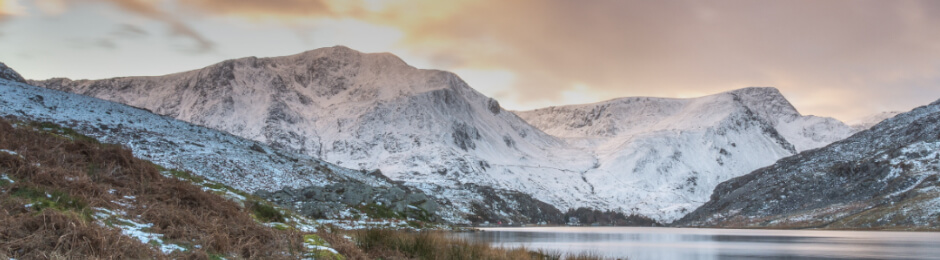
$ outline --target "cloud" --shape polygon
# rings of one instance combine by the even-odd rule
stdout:
[[[940,1],[685,1],[593,1],[589,4],[561,0],[547,1],[519,0],[515,1],[487,1],[468,3],[442,17],[432,10],[387,10],[389,14],[362,16],[366,20],[399,26],[405,33],[403,44],[454,67],[510,70],[515,73],[514,95],[517,108],[531,108],[530,104],[562,103],[576,93],[607,93],[596,99],[637,95],[682,96],[686,93],[713,93],[748,86],[776,86],[789,95],[817,96],[793,101],[803,112],[844,117],[866,112],[854,110],[862,104],[899,103],[880,99],[900,93],[922,93],[929,96],[918,100],[904,99],[911,107],[940,97],[940,88],[925,90],[913,86],[930,83],[940,73]],[[857,93],[850,96],[838,96],[833,93]]]
[[[98,39],[98,40],[94,42],[94,45],[101,48],[113,50],[113,49],[117,49],[117,46],[112,40],[108,39]]]
[[[137,26],[130,24],[124,24],[120,25],[114,30],[112,34],[119,37],[123,38],[132,39],[140,38],[149,36],[150,33],[143,29]]]
[[[47,15],[59,15],[67,11],[69,4],[64,0],[36,0],[34,2],[37,8],[43,13]]]
[[[427,59],[434,68],[478,72],[466,75],[467,82],[497,86],[474,86],[499,99],[508,109],[526,109],[547,104],[596,101],[624,96],[651,96],[684,97],[709,94],[747,86],[776,86],[804,113],[838,116],[843,119],[881,110],[902,110],[940,98],[940,31],[940,1],[897,0],[822,1],[812,0],[770,1],[731,0],[700,1],[696,0],[594,0],[589,3],[563,0],[448,0],[280,0],[258,1],[236,0],[95,0],[113,3],[122,9],[169,25],[172,34],[193,42],[192,52],[206,52],[216,45],[188,25],[204,16],[240,17],[248,21],[281,22],[286,26],[329,20],[313,27],[326,32],[356,31],[356,24],[367,23],[394,28],[396,45],[411,55]],[[373,43],[376,37],[346,37]],[[133,29],[125,27],[122,33],[135,36]],[[504,75],[497,79],[486,75]]]
[[[188,0],[184,3],[189,7],[197,10],[215,14],[236,15],[251,17],[292,17],[290,16],[303,17],[325,15],[333,13],[329,4],[318,0],[281,0],[247,1],[214,0]]]
[[[150,19],[162,22],[169,26],[171,35],[183,37],[192,40],[194,45],[183,50],[185,50],[197,53],[202,53],[210,51],[214,48],[214,43],[190,27],[180,19],[171,15],[167,12],[157,7],[160,2],[141,0],[98,0],[114,4],[124,10],[141,15]]]
[[[0,22],[12,16],[26,15],[26,8],[16,0],[0,0]]]

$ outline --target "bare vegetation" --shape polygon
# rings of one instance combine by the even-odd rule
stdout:
[[[347,245],[335,248],[344,255],[353,256],[349,259],[449,259],[453,260],[470,259],[490,259],[494,260],[507,259],[519,259],[552,260],[559,259],[582,260],[603,259],[602,257],[589,253],[575,254],[567,254],[537,250],[530,250],[524,247],[516,248],[507,248],[495,247],[485,243],[462,240],[449,236],[444,232],[433,231],[413,232],[385,229],[368,229],[350,232],[355,242],[355,247]],[[349,242],[334,232],[321,231],[320,236],[335,246],[340,244]]]
[[[231,201],[207,192],[185,180],[164,177],[156,166],[146,161],[135,158],[129,150],[116,145],[103,144],[52,124],[18,123],[16,127],[6,120],[0,120],[0,148],[8,151],[0,153],[0,173],[10,179],[0,186],[0,223],[0,254],[19,259],[48,258],[111,258],[116,259],[165,258],[166,256],[135,239],[122,235],[120,231],[96,223],[91,216],[97,208],[125,211],[127,216],[137,216],[140,221],[153,224],[149,232],[162,234],[163,238],[190,250],[173,252],[172,258],[206,259],[218,256],[273,259],[298,257],[302,252],[302,234],[289,229],[281,230],[266,227],[255,221],[250,212]]]

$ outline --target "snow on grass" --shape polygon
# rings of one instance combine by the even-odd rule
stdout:
[[[313,233],[317,232],[320,225],[319,223],[313,220],[309,219],[305,217],[298,216],[295,214],[290,217],[288,221],[298,230],[302,232],[306,232]]]
[[[332,248],[330,244],[323,239],[317,235],[313,234],[308,234],[303,236],[304,241],[304,245],[307,250],[310,259],[318,259],[322,258],[333,259],[346,259],[339,252]]]
[[[407,221],[396,219],[376,219],[370,220],[336,219],[321,219],[317,221],[321,224],[329,224],[335,227],[348,230],[357,230],[373,228],[407,229],[417,229],[411,226]]]
[[[313,251],[324,251],[322,250],[328,251],[334,254],[340,254],[334,249],[329,247],[317,245],[314,245],[306,244],[307,249]]]
[[[5,153],[10,155],[15,156],[21,159],[25,159],[26,158],[14,151],[4,149],[0,149],[0,153]]]
[[[123,217],[125,213],[119,210],[111,210],[104,208],[94,208],[95,212],[93,216],[98,220],[98,223],[104,226],[118,229],[123,235],[136,239],[145,244],[149,244],[155,247],[165,254],[168,254],[177,251],[185,251],[185,248],[175,244],[167,243],[163,240],[163,234],[148,232],[154,225],[150,223],[140,223],[134,220]]]
[[[0,174],[0,181],[4,181],[10,184],[15,183],[15,181],[8,176],[4,173],[5,174]],[[1,185],[3,183],[1,182],[0,182]]]

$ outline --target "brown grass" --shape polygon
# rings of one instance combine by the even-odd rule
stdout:
[[[0,195],[0,200],[4,200],[3,211],[8,214],[0,214],[0,222],[4,223],[0,230],[0,256],[13,257],[20,259],[71,258],[100,258],[133,259],[149,258],[155,252],[149,247],[131,238],[122,235],[117,231],[94,224],[90,224],[77,215],[51,210],[45,210],[37,214],[29,214],[23,204],[4,195]]]
[[[589,260],[604,259],[599,256],[587,253],[579,254],[564,254],[539,250],[533,251],[523,247],[517,248],[507,248],[495,247],[483,242],[473,242],[448,236],[445,232],[429,231],[417,232],[383,229],[367,229],[352,232],[358,252],[354,254],[362,254],[362,258],[352,258],[356,259],[449,259],[453,260],[474,259],[500,260],[519,259],[551,260],[558,259]],[[321,234],[320,236],[330,243],[341,243],[342,238],[337,235]],[[339,251],[345,255],[353,255],[345,252]]]
[[[189,182],[162,176],[156,166],[149,162],[135,158],[129,150],[116,145],[100,144],[88,138],[77,138],[62,130],[54,134],[27,126],[13,127],[8,121],[0,119],[0,149],[12,150],[23,157],[0,153],[0,171],[17,182],[0,187],[0,204],[3,210],[0,214],[0,254],[16,258],[48,258],[53,257],[76,258],[164,258],[149,247],[116,231],[90,222],[91,208],[123,209],[113,201],[122,201],[134,205],[126,210],[129,216],[140,216],[140,221],[154,224],[152,232],[164,234],[164,239],[185,245],[201,245],[201,249],[175,254],[172,258],[207,259],[210,253],[243,258],[259,258],[268,259],[297,258],[302,251],[302,234],[289,230],[276,230],[258,224],[247,211],[235,203],[205,191]],[[46,207],[24,208],[30,195],[38,192],[61,194]],[[68,198],[69,205],[60,205],[60,198]],[[124,196],[135,196],[135,200],[129,201]]]

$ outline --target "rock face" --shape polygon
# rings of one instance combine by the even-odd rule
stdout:
[[[391,179],[434,196],[435,200],[467,217],[449,221],[462,222],[481,220],[480,209],[495,210],[490,219],[518,220],[538,217],[516,215],[539,210],[496,210],[532,200],[546,203],[560,210],[585,207],[648,216],[662,222],[672,221],[705,202],[711,189],[720,182],[770,164],[780,158],[848,136],[852,131],[834,119],[801,116],[774,88],[750,88],[694,99],[625,98],[598,104],[553,108],[521,113],[529,122],[501,108],[498,102],[475,91],[454,74],[441,71],[415,69],[391,54],[364,54],[341,46],[314,50],[292,56],[230,60],[198,70],[156,77],[135,77],[94,80],[55,79],[30,82],[48,88],[67,91],[123,103],[288,150],[318,158],[350,169],[379,170]],[[491,189],[507,203],[490,203],[487,189]]]
[[[867,130],[825,147],[782,159],[774,164],[720,184],[711,196],[711,200],[676,223],[681,226],[694,226],[801,228],[812,227],[835,228],[922,229],[936,229],[940,223],[940,188],[940,101],[938,101],[883,121]]]
[[[362,183],[352,182],[344,182],[320,186],[310,186],[299,189],[287,188],[272,192],[260,190],[254,194],[268,200],[294,209],[301,214],[321,218],[336,218],[347,217],[350,208],[360,208],[364,211],[374,214],[386,210],[386,215],[372,217],[393,218],[408,218],[436,222],[442,220],[436,215],[440,208],[439,204],[423,193],[399,186],[385,187],[376,187]]]
[[[13,82],[24,83],[26,82],[24,78],[18,73],[14,70],[5,65],[4,63],[0,62],[0,79],[11,81]]]

